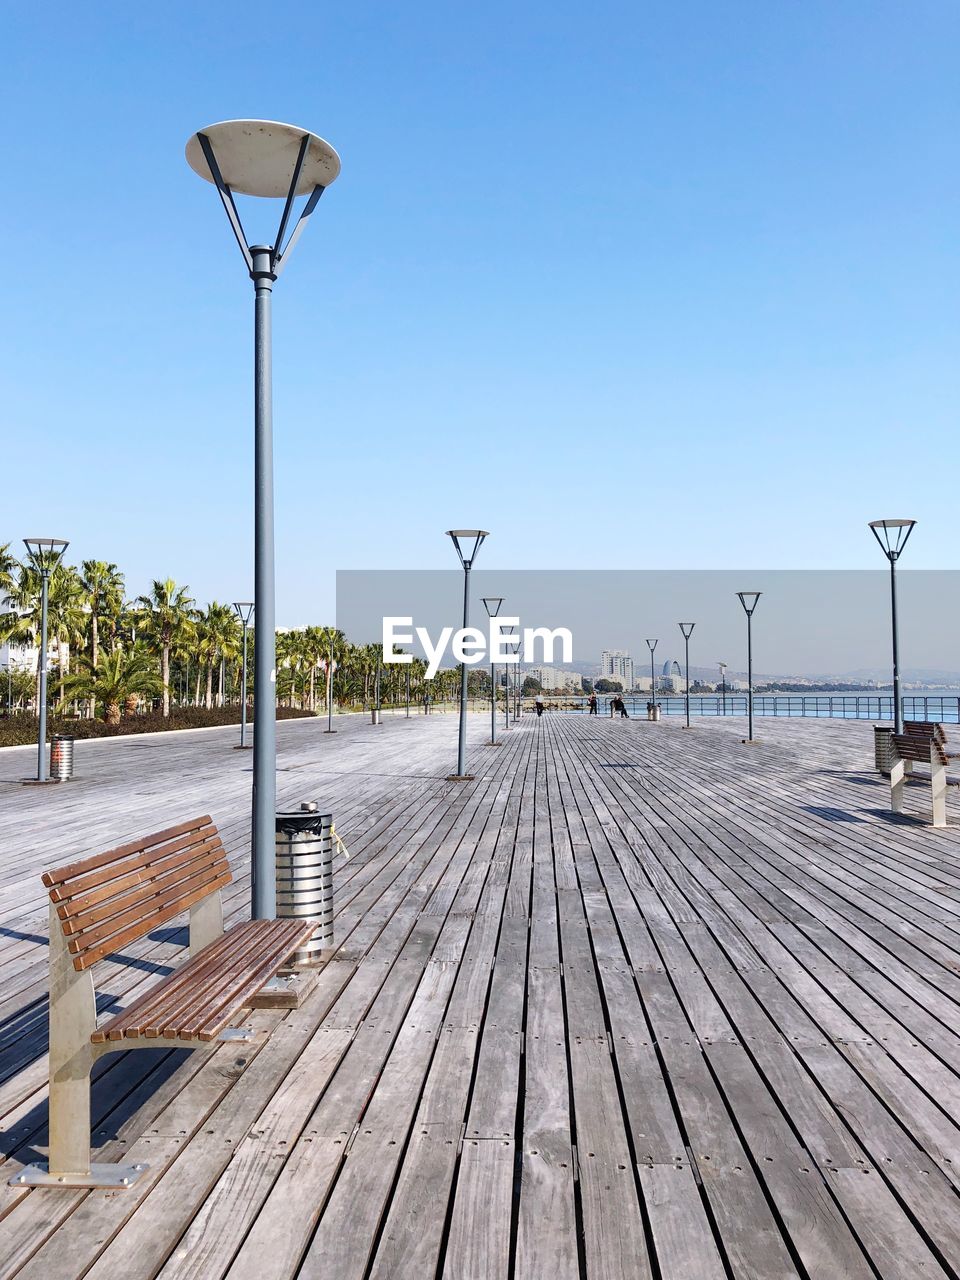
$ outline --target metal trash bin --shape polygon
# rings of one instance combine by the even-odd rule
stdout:
[[[371,711],[371,722],[373,725],[377,725],[381,724],[381,711],[377,708],[373,708]]]
[[[661,706],[658,704],[647,703],[647,717],[648,721],[659,722],[661,718]]]
[[[281,918],[312,918],[319,922],[315,934],[291,956],[294,964],[309,964],[319,960],[322,949],[333,945],[333,868],[334,825],[332,815],[319,813],[316,803],[305,803],[296,811],[277,813],[275,833],[276,899],[277,916]]]
[[[68,735],[56,734],[51,737],[50,754],[50,776],[60,781],[70,780],[73,776],[74,766],[74,738]]]
[[[892,727],[874,726],[875,764],[876,769],[884,776],[889,777],[894,759],[894,751],[892,739],[894,731]]]

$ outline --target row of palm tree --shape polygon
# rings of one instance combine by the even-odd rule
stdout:
[[[223,707],[242,698],[242,624],[231,606],[215,601],[200,609],[187,588],[168,578],[154,580],[146,594],[128,600],[124,576],[115,563],[87,559],[78,567],[60,564],[52,572],[48,586],[48,630],[52,673],[61,709],[114,723],[156,703],[166,719],[174,707]],[[433,702],[456,696],[458,675],[453,671],[440,671],[427,686],[423,661],[382,666],[380,645],[354,645],[335,627],[312,626],[277,634],[277,694],[280,704],[313,712],[328,705],[369,707],[402,703],[408,695],[419,702],[427,692]],[[39,654],[36,648],[41,624],[41,576],[32,560],[17,561],[6,544],[0,547],[0,642],[34,647],[32,700],[25,693],[22,671],[9,678],[10,690],[17,689],[17,704],[39,706]],[[253,670],[255,626],[248,633],[249,668]],[[475,692],[479,692],[485,676],[471,672]]]

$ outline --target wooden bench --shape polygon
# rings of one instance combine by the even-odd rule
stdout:
[[[221,889],[233,879],[217,829],[209,816],[204,816],[46,873],[41,877],[50,897],[50,1036],[49,1161],[28,1166],[10,1179],[11,1184],[96,1187],[131,1185],[147,1166],[90,1163],[90,1073],[96,1059],[107,1052],[144,1048],[202,1048],[226,1039],[249,1038],[249,1033],[230,1026],[237,1015],[314,932],[316,921],[297,919],[243,921],[224,932]],[[189,959],[128,1006],[98,1026],[92,967],[185,912],[189,910]]]
[[[933,814],[933,827],[946,827],[946,809],[947,765],[950,760],[960,758],[959,754],[947,752],[945,732],[941,724],[932,722],[906,721],[903,734],[893,734],[891,740],[895,757],[891,767],[891,810],[902,813],[905,783],[914,762],[930,764]]]

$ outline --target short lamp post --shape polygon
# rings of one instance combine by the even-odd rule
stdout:
[[[53,571],[59,564],[69,544],[66,540],[49,538],[26,538],[24,542],[31,561],[41,578],[41,630],[39,660],[38,759],[37,783],[49,782],[46,751],[47,717],[47,657],[48,635],[48,598],[49,582]]]
[[[747,618],[747,662],[748,684],[748,735],[747,742],[753,743],[753,687],[752,664],[752,617],[762,592],[737,592],[738,596]]]
[[[490,675],[491,685],[491,739],[489,745],[494,746],[498,745],[496,737],[496,686],[495,682],[496,670],[492,657],[492,648],[491,651]],[[484,597],[483,602],[488,618],[492,618],[498,615],[503,603],[503,598],[494,598]]]
[[[505,728],[509,728],[511,711],[510,704],[512,693],[512,685],[511,676],[513,664],[505,661],[504,668],[505,713]],[[503,648],[513,654],[517,652],[518,643],[505,640]],[[505,636],[512,636],[515,631],[515,623],[503,628]]]
[[[651,707],[655,709],[656,703],[656,683],[654,659],[654,652],[658,643],[658,639],[647,639],[646,642],[650,651],[651,671]]]
[[[869,526],[890,564],[893,675],[894,733],[901,734],[903,730],[902,692],[899,659],[898,619],[896,585],[896,564],[917,521],[906,519],[887,519],[868,522]]]
[[[726,692],[725,673],[727,664],[723,662],[718,662],[721,679],[722,716],[726,717]]]
[[[233,606],[242,624],[242,678],[241,701],[241,725],[239,749],[248,749],[246,741],[247,710],[248,666],[248,628],[254,612],[254,602],[234,602]]]
[[[487,531],[479,530],[451,530],[446,533],[452,540],[464,571],[463,618],[463,627],[465,631],[469,624],[469,591],[470,573],[478,551],[485,538],[489,536]],[[447,779],[453,781],[466,781],[471,777],[465,773],[466,728],[467,710],[467,666],[465,662],[460,663],[460,691],[458,757],[457,772]]]
[[[254,659],[254,730],[251,873],[253,918],[274,918],[276,911],[275,853],[276,775],[276,658],[272,385],[272,289],[326,187],[340,175],[340,159],[326,141],[304,129],[274,121],[234,120],[211,125],[192,135],[186,146],[186,161],[198,175],[216,187],[254,288],[254,545],[257,634]],[[284,201],[273,245],[249,244],[235,202],[235,193]],[[291,230],[296,197],[307,197]]]
[[[690,729],[690,675],[689,652],[689,640],[696,624],[692,622],[682,622],[678,624],[685,642],[685,677],[686,681],[685,700],[685,708],[686,728]]]

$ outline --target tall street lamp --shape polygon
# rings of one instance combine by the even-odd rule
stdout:
[[[480,546],[488,535],[488,531],[476,530],[451,530],[446,533],[452,540],[464,570],[463,627],[465,631],[469,623],[469,588],[470,572]],[[465,662],[460,663],[460,692],[458,758],[457,773],[449,776],[448,780],[455,781],[469,780],[472,775],[465,774],[465,752],[467,705],[467,667]]]
[[[725,718],[726,712],[726,694],[725,673],[727,664],[719,661],[718,665],[720,673],[721,679],[722,707],[722,714]]]
[[[496,693],[495,676],[496,672],[495,665],[492,659],[492,646],[491,648],[490,678],[491,682],[491,739],[489,745],[494,746],[499,745],[496,738]],[[503,603],[503,598],[494,598],[484,597],[483,602],[488,618],[492,618],[498,615]]]
[[[896,564],[917,521],[909,519],[887,519],[868,522],[869,526],[890,563],[891,583],[891,600],[893,675],[894,732],[900,735],[903,731],[902,695],[899,661],[899,648],[896,582]]]
[[[340,159],[330,145],[309,131],[287,124],[257,120],[234,120],[211,125],[192,135],[186,146],[186,160],[198,175],[216,186],[255,291],[255,483],[255,601],[258,633],[255,647],[252,836],[252,915],[256,918],[275,917],[276,705],[276,640],[274,554],[271,303],[272,288],[323,193],[340,173]],[[249,245],[234,199],[234,193],[285,201],[273,245]],[[307,196],[293,229],[287,237],[297,196]]]
[[[689,652],[689,640],[696,624],[692,622],[682,622],[678,624],[685,642],[685,665],[686,685],[685,700],[686,728],[690,729],[690,675]]]
[[[747,742],[753,743],[753,689],[752,666],[752,617],[762,592],[737,592],[738,596],[747,618],[748,696],[748,735]]]
[[[655,709],[656,703],[656,685],[654,661],[654,652],[658,643],[658,639],[647,639],[646,642],[650,651],[651,671],[651,708]]]
[[[242,624],[242,687],[241,710],[241,729],[239,746],[235,749],[248,749],[246,742],[247,707],[248,665],[248,628],[254,612],[254,602],[234,602],[233,606]]]
[[[47,717],[47,655],[48,633],[48,591],[51,574],[60,562],[69,544],[66,540],[50,538],[25,538],[24,542],[29,556],[41,579],[41,639],[39,656],[38,761],[37,782],[43,784],[49,782],[46,751]]]

